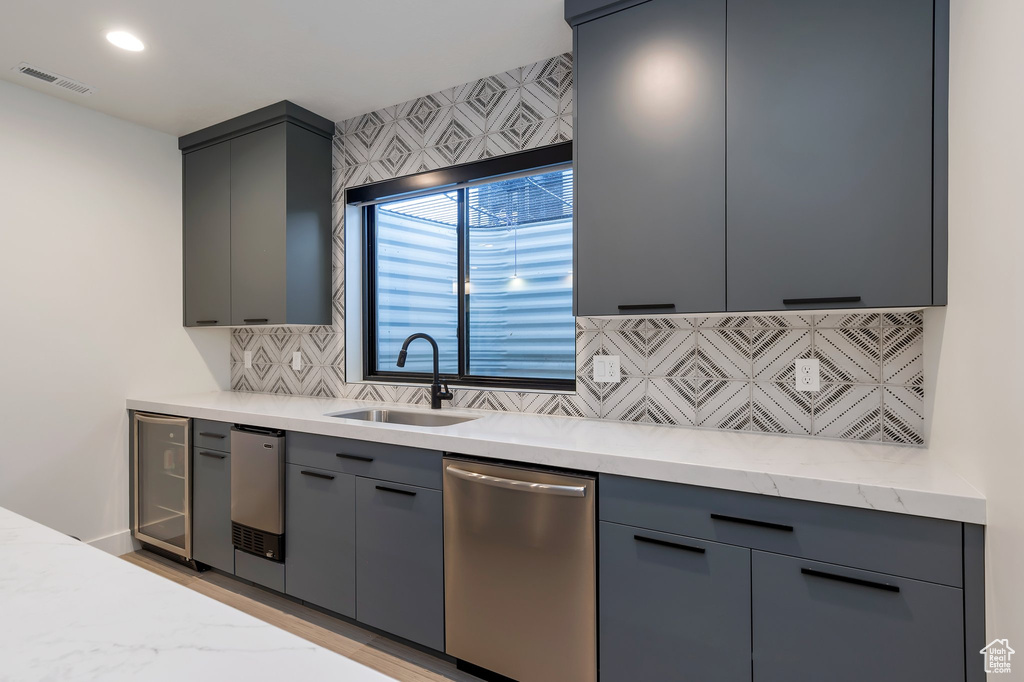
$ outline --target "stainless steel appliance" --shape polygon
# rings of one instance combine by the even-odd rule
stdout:
[[[284,449],[285,437],[282,431],[241,426],[234,426],[231,432],[231,516],[233,545],[240,550],[276,561],[284,561]]]
[[[591,477],[445,458],[443,479],[446,653],[471,664],[522,682],[569,682],[597,680],[597,654],[595,538],[595,480]]]
[[[135,412],[132,427],[134,501],[133,536],[141,542],[186,559],[191,559],[192,542],[191,531],[190,419]]]

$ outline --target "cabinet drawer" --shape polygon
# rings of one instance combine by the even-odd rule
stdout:
[[[263,558],[235,549],[235,575],[239,577],[265,587],[281,592],[285,591],[285,564]]]
[[[958,587],[962,586],[962,524],[956,522],[694,486],[615,476],[602,476],[600,480],[600,519],[799,557],[856,567]]]
[[[228,423],[198,419],[193,419],[194,446],[201,449],[215,450],[221,452],[230,452],[230,435],[232,424]]]
[[[752,556],[753,675],[758,682],[817,682],[824,679],[836,682],[863,682],[867,680],[899,680],[903,682],[962,682],[964,675],[963,590],[940,585],[755,551]]]
[[[288,463],[309,466],[367,477],[436,489],[441,489],[442,477],[442,453],[430,450],[390,445],[364,441],[309,434],[288,432],[286,455]]]

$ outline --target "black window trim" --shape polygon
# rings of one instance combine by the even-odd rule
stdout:
[[[345,204],[362,204],[363,238],[364,247],[362,292],[363,306],[363,380],[392,383],[431,383],[432,374],[417,372],[379,371],[376,367],[376,305],[375,235],[373,204],[415,193],[441,191],[463,184],[526,171],[542,172],[544,168],[572,163],[572,142],[566,142],[537,149],[422,173],[346,190]],[[468,333],[469,313],[465,291],[466,256],[468,245],[468,203],[463,200],[460,204],[457,232],[460,244],[458,259],[458,318],[459,365],[457,374],[441,374],[442,380],[458,386],[500,389],[516,389],[572,392],[576,389],[575,379],[555,379],[468,375],[469,344]]]

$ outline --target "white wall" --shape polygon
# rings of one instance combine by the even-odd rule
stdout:
[[[952,0],[951,26],[949,307],[929,312],[925,322],[927,374],[933,386],[928,392],[934,402],[930,419],[930,451],[948,459],[988,498],[987,559],[988,638],[1007,637],[1019,652],[1024,644],[1024,439],[1024,411],[1020,316],[1024,301],[1024,277],[1019,263],[1024,256],[1024,38],[1024,3],[1020,0]]]
[[[128,521],[127,420],[124,403],[127,394],[191,392],[229,387],[229,333],[225,330],[186,331],[182,326],[181,193],[181,158],[174,138],[0,80],[0,440],[0,505],[87,541],[108,538],[101,546],[115,550],[126,546]]]

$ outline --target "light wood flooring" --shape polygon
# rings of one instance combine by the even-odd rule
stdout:
[[[199,573],[143,549],[120,557],[125,560],[321,646],[336,652],[402,682],[433,682],[450,680],[460,682],[481,682],[478,678],[457,670],[453,664],[327,615],[271,592],[246,584],[214,571]]]

